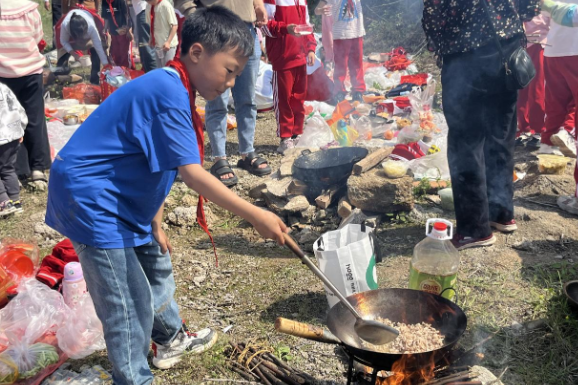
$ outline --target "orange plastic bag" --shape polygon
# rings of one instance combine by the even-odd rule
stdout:
[[[100,86],[83,83],[74,85],[73,87],[63,87],[63,99],[75,99],[84,104],[100,104],[101,100],[101,91],[99,87]]]

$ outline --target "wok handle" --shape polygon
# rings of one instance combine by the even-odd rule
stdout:
[[[280,317],[278,317],[275,322],[275,330],[282,333],[316,341],[334,344],[339,344],[340,340],[327,330],[323,328],[295,321]]]
[[[325,275],[304,253],[295,241],[290,235],[285,233],[284,236],[285,240],[285,244],[293,253],[299,257],[304,264],[320,278],[327,288],[329,288],[338,298],[353,314],[357,319],[362,319],[361,315],[358,312],[346,298],[332,283]]]

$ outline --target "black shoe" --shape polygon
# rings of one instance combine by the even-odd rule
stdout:
[[[352,101],[359,101],[357,102],[363,103],[363,94],[360,92],[353,92],[352,95]]]
[[[524,136],[520,136],[516,138],[515,142],[515,146],[518,147],[525,147],[526,145],[527,138]]]
[[[528,141],[526,144],[526,147],[534,149],[536,149],[540,148],[541,141],[540,137],[532,136]]]

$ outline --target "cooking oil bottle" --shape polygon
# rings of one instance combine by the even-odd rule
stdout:
[[[453,234],[453,226],[451,222],[441,219],[428,219],[426,226],[426,233],[427,237],[415,246],[410,266],[409,288],[428,292],[439,295],[451,300],[455,295],[455,288],[459,266],[459,254],[457,250],[451,242]],[[430,232],[430,227],[433,222],[433,227]]]

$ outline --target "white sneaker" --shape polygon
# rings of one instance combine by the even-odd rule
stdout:
[[[183,328],[169,345],[161,345],[153,342],[152,346],[154,355],[152,361],[154,366],[160,369],[169,369],[181,361],[185,354],[190,353],[199,354],[213,347],[217,341],[218,337],[216,332],[209,328],[203,329],[194,333],[189,333],[184,324]]]
[[[293,139],[289,138],[285,139],[282,139],[280,145],[277,149],[277,152],[281,154],[284,154],[286,150],[290,149],[295,148],[295,142]]]
[[[576,148],[576,143],[574,139],[565,129],[561,129],[557,134],[552,135],[551,140],[554,145],[559,147],[561,152],[568,157],[575,158],[577,157]]]
[[[564,155],[560,150],[560,148],[556,146],[552,146],[542,143],[541,142],[538,152],[538,154],[549,154],[559,156],[564,156]]]
[[[575,215],[578,215],[578,198],[577,198],[573,196],[562,196],[558,198],[557,203],[560,208],[565,211]]]

